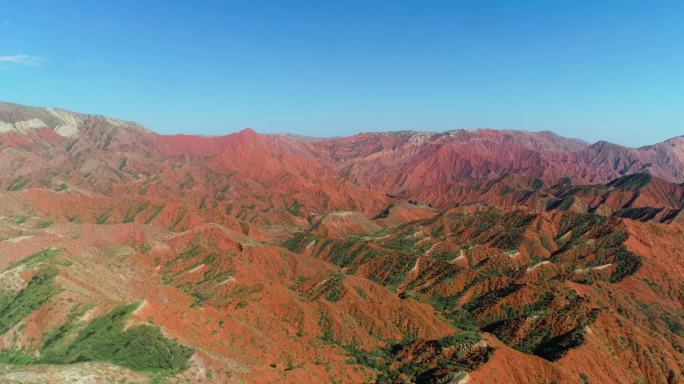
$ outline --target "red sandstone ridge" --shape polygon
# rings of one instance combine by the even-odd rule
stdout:
[[[651,146],[634,149],[602,142],[591,145],[545,132],[530,132],[485,130],[436,133],[405,132],[389,133],[368,133],[339,139],[299,140],[283,135],[260,135],[249,128],[234,134],[212,137],[181,135],[164,136],[147,131],[137,125],[103,117],[80,115],[61,111],[56,116],[46,110],[4,104],[0,116],[5,123],[0,139],[7,168],[2,181],[8,185],[20,175],[39,185],[56,185],[60,182],[104,194],[127,192],[140,195],[150,191],[166,196],[182,196],[191,192],[226,198],[241,196],[271,201],[276,206],[300,205],[308,214],[337,209],[372,211],[389,203],[385,194],[442,206],[461,201],[475,187],[513,175],[528,178],[521,187],[533,187],[537,180],[548,187],[566,179],[574,184],[605,183],[624,175],[644,172],[674,183],[683,182],[684,140],[676,138]]]
[[[627,148],[604,142],[591,144],[545,132],[478,130],[474,131],[366,133],[331,140],[260,134],[251,129],[221,136],[159,135],[131,122],[52,109],[0,104],[0,381],[53,381],[66,376],[137,382],[161,379],[173,382],[316,383],[677,383],[684,382],[684,215],[684,138],[639,148]]]

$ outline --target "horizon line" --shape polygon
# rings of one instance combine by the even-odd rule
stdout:
[[[639,149],[670,141],[677,138],[684,137],[684,135],[679,135],[671,137],[662,141],[635,147],[615,143],[608,140],[599,140],[592,142],[580,138],[561,135],[549,129],[535,130],[484,127],[472,128],[457,128],[442,130],[410,130],[382,131],[358,131],[350,135],[330,136],[316,136],[285,131],[268,133],[262,133],[251,127],[243,127],[236,130],[231,130],[223,134],[211,135],[196,133],[176,132],[162,133],[136,121],[97,113],[91,113],[77,112],[60,107],[30,105],[0,100],[0,104],[11,105],[27,108],[40,109],[51,109],[60,110],[65,112],[83,116],[101,117],[118,120],[123,122],[135,124],[155,134],[162,136],[186,136],[212,138],[218,138],[240,133],[246,131],[252,131],[259,135],[282,136],[292,136],[307,139],[315,140],[338,139],[367,134],[389,134],[412,133],[437,134],[447,134],[460,131],[469,132],[491,131],[502,132],[509,132],[533,134],[551,134],[560,138],[578,141],[590,146],[600,143],[607,143],[625,148],[634,149]]]

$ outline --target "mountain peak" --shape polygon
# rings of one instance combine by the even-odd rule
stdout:
[[[258,136],[258,133],[254,130],[251,128],[245,128],[235,133],[238,135],[244,137],[254,137]]]

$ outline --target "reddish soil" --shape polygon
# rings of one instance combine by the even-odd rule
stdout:
[[[121,304],[140,303],[128,323],[159,326],[164,335],[194,350],[185,370],[168,379],[194,382],[305,383],[419,382],[424,383],[683,383],[684,375],[684,138],[634,149],[603,142],[590,144],[545,132],[479,131],[370,133],[335,139],[304,139],[283,135],[261,135],[250,129],[220,137],[155,134],[137,125],[97,116],[80,116],[77,136],[60,136],[55,130],[58,122],[43,110],[0,103],[0,121],[44,120],[44,129],[0,133],[0,306],[27,287],[38,272],[55,269],[55,294],[16,321],[0,337],[0,348],[39,358],[45,338],[78,313],[75,330]],[[11,367],[0,371],[0,381],[12,376],[31,380],[67,374],[64,366]],[[82,373],[144,380],[146,373],[128,371],[104,361],[71,366]],[[28,256],[53,248],[55,254],[39,260]]]

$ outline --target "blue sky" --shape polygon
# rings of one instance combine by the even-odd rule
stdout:
[[[650,144],[684,133],[684,1],[509,1],[403,1],[399,0],[241,1],[61,1],[3,0],[0,6],[0,100],[33,105],[55,106],[80,112],[104,114],[137,121],[160,133],[180,132],[219,135],[250,127],[260,132],[289,132],[318,136],[347,135],[362,131],[411,130],[442,130],[485,127],[503,129],[547,130],[593,142],[602,139],[632,146]]]

